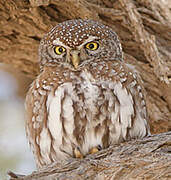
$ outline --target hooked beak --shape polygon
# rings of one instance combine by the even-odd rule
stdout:
[[[71,60],[73,65],[75,69],[77,69],[80,62],[80,56],[79,58],[80,52],[81,51],[76,50],[72,50],[70,54],[71,54]]]

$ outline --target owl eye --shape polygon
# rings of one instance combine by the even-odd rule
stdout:
[[[85,47],[88,49],[93,51],[98,49],[99,45],[98,43],[94,42],[89,42],[91,43],[87,43]]]
[[[54,48],[54,52],[58,55],[60,55],[66,51],[67,50],[63,47],[61,46],[57,46]]]

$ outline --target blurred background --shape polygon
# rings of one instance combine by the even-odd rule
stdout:
[[[15,70],[9,66],[0,63],[0,179],[4,180],[8,179],[6,173],[10,170],[14,172],[22,174],[28,174],[32,172],[35,168],[33,157],[25,134],[24,105],[24,100],[27,89],[32,80],[20,73]]]

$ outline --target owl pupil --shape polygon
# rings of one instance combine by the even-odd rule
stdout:
[[[95,48],[94,47],[94,44],[90,44],[89,47],[91,49]]]
[[[63,52],[63,48],[60,47],[58,50],[59,52]]]

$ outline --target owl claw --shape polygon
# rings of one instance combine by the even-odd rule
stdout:
[[[83,156],[79,149],[77,148],[75,148],[74,151],[75,158],[78,158],[82,159],[83,157]]]
[[[94,148],[90,149],[89,153],[92,154],[94,154],[101,150],[103,148],[99,145],[96,147],[92,147]]]

